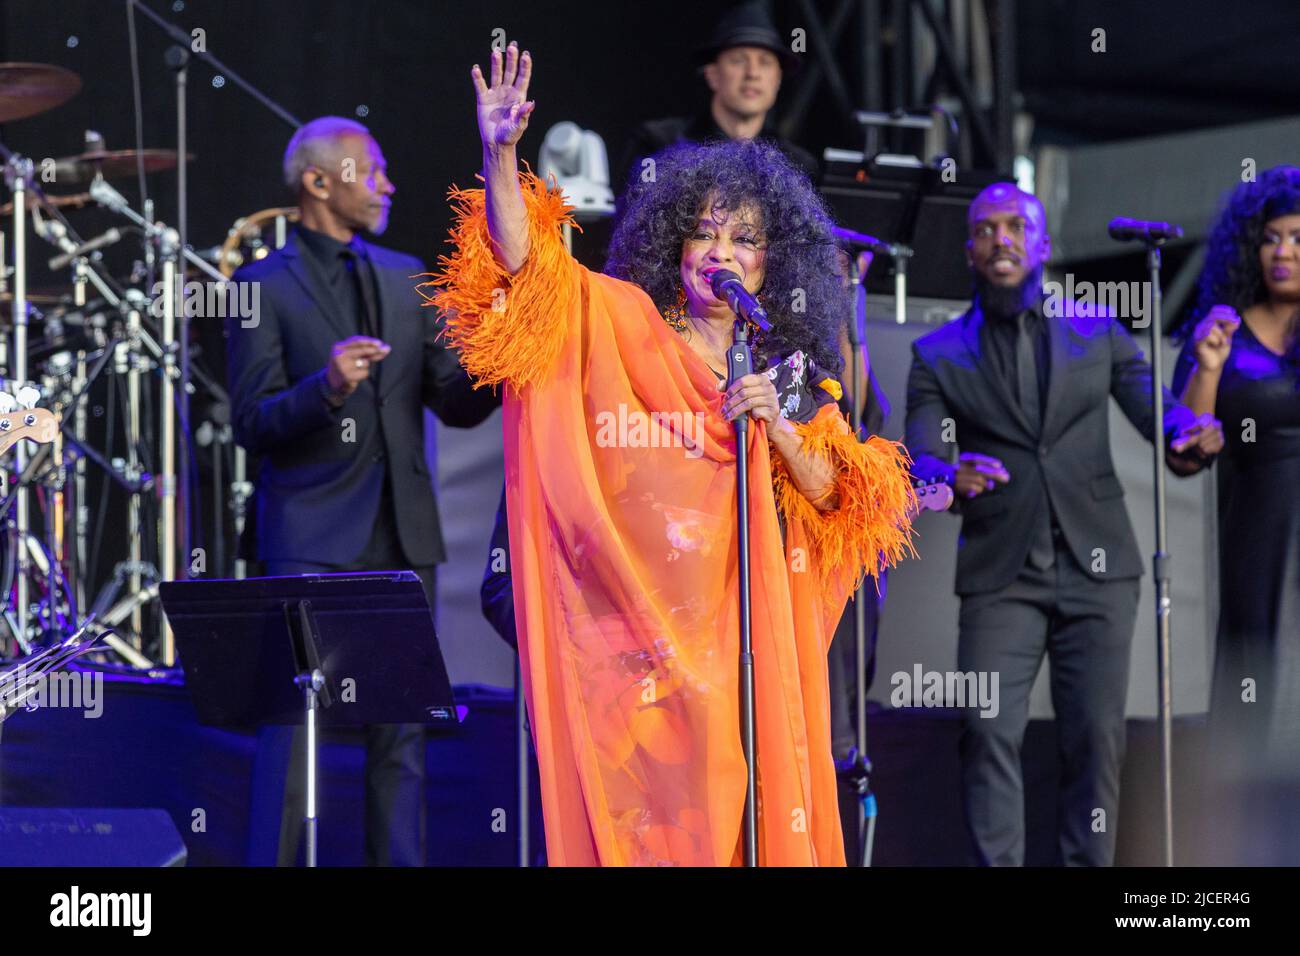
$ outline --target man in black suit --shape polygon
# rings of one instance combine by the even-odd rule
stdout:
[[[303,217],[283,247],[239,270],[234,281],[258,284],[260,310],[251,323],[233,319],[228,326],[229,372],[235,439],[259,459],[255,517],[257,554],[269,576],[354,570],[413,569],[420,577],[433,607],[436,565],[446,558],[425,452],[424,407],[450,426],[471,427],[483,421],[500,402],[488,389],[474,390],[455,354],[436,341],[441,323],[413,288],[413,276],[426,270],[419,259],[363,241],[361,232],[383,233],[394,191],[380,146],[361,123],[325,116],[301,127],[290,141],[283,164],[287,185],[296,192]],[[422,724],[367,727],[366,856],[371,865],[423,865],[424,856],[424,734]],[[287,777],[267,786],[286,797],[278,828],[279,864],[291,864],[297,852],[302,816],[301,773],[291,764]],[[281,775],[289,742],[288,733],[263,733],[254,786]],[[250,846],[253,855],[265,853],[275,827],[257,816],[256,796]],[[293,761],[301,760],[301,743],[294,743]]]
[[[970,204],[967,255],[975,283],[975,299],[968,313],[916,341],[908,386],[906,440],[919,478],[951,480],[963,521],[954,586],[961,599],[957,670],[999,675],[996,717],[968,707],[963,715],[961,757],[965,813],[977,856],[984,865],[1023,865],[1024,814],[1020,756],[1031,688],[1044,654],[1048,655],[1062,773],[1058,811],[1059,851],[1066,865],[1108,865],[1113,861],[1119,777],[1125,742],[1125,698],[1142,562],[1111,458],[1108,428],[1108,394],[1144,437],[1152,434],[1151,372],[1135,342],[1114,316],[1043,298],[1042,268],[1051,251],[1042,206],[1033,196],[1003,182],[986,188]],[[1222,427],[1210,416],[1197,417],[1165,391],[1166,462],[1181,475],[1198,471],[1222,448]]]

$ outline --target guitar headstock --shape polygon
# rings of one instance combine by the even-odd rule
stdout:
[[[954,495],[951,486],[938,477],[928,482],[920,481],[915,482],[915,490],[917,501],[917,513],[928,510],[935,511],[946,511],[952,506]]]
[[[41,395],[36,388],[26,386],[21,388],[13,395],[0,390],[0,456],[24,438],[41,444],[53,442],[58,432],[59,421],[51,410],[33,407]]]

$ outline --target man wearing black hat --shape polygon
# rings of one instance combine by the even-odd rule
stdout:
[[[816,158],[807,150],[779,136],[768,120],[784,74],[798,69],[799,60],[778,33],[760,3],[747,3],[728,12],[719,22],[708,43],[697,52],[696,60],[712,94],[707,109],[691,117],[672,117],[649,121],[638,127],[624,156],[622,186],[643,173],[643,160],[668,145],[683,142],[705,142],[715,140],[765,138],[776,145],[816,182],[820,172]]]

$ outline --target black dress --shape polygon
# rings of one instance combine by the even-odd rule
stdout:
[[[1221,605],[1210,712],[1220,757],[1237,756],[1248,775],[1295,780],[1300,776],[1300,501],[1300,355],[1280,356],[1263,346],[1243,321],[1236,332],[1218,387],[1215,414],[1223,424],[1226,446],[1220,458]],[[1172,391],[1179,395],[1196,364],[1190,338],[1176,367]]]

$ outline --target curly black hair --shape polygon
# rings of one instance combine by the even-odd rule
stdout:
[[[1198,299],[1187,319],[1174,335],[1177,340],[1183,341],[1192,333],[1198,321],[1216,304],[1229,305],[1239,313],[1268,298],[1258,253],[1263,240],[1265,224],[1273,219],[1300,211],[1300,167],[1282,165],[1263,171],[1255,181],[1241,183],[1228,194],[1221,213],[1210,231],[1206,253],[1206,261],[1198,281]]]
[[[749,203],[758,209],[767,245],[762,293],[772,328],[755,350],[756,367],[763,368],[767,361],[800,349],[827,373],[838,376],[843,365],[839,349],[839,330],[849,314],[851,298],[841,278],[842,269],[827,207],[806,176],[776,147],[759,139],[671,145],[653,156],[653,179],[636,178],[620,202],[620,214],[611,239],[605,273],[640,286],[662,312],[678,303],[683,243],[695,231],[706,202],[713,201],[713,212],[734,213]]]

